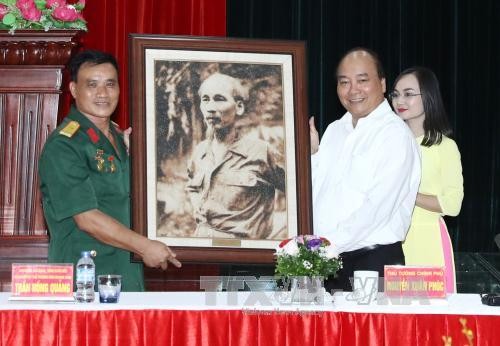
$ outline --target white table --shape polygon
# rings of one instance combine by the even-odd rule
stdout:
[[[500,307],[490,307],[481,304],[479,294],[463,294],[451,295],[447,300],[431,301],[429,306],[415,300],[409,305],[382,304],[383,300],[366,305],[347,300],[347,293],[336,294],[333,303],[327,301],[319,305],[304,304],[282,305],[277,302],[273,292],[150,292],[146,293],[122,293],[119,304],[101,304],[13,302],[8,301],[9,294],[0,292],[0,305],[1,345],[16,345],[33,344],[33,340],[40,340],[43,345],[176,345],[332,345],[387,345],[414,344],[423,345],[442,345],[442,337],[450,337],[455,345],[467,344],[463,331],[463,321],[473,334],[475,345],[495,345],[497,330],[500,326]]]

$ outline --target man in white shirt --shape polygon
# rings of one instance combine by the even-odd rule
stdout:
[[[342,256],[344,268],[339,272],[339,277],[326,283],[328,288],[352,289],[349,280],[355,270],[376,270],[382,277],[385,264],[404,264],[404,256],[401,244],[409,227],[421,173],[419,150],[411,132],[402,120],[393,112],[385,98],[386,84],[382,65],[374,52],[365,48],[355,48],[346,53],[337,67],[337,93],[341,103],[347,111],[342,118],[330,124],[324,133],[319,146],[319,137],[314,125],[314,118],[310,119],[314,230],[315,234],[328,238]]]

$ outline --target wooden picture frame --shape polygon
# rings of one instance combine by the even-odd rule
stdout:
[[[131,141],[132,177],[132,229],[152,239],[163,241],[173,248],[181,261],[211,263],[273,263],[274,251],[280,241],[295,235],[312,233],[312,216],[310,170],[310,149],[307,104],[305,62],[305,44],[301,41],[264,40],[131,34],[129,40],[131,122],[133,130]],[[248,161],[237,169],[225,162],[216,164],[209,174],[196,154],[201,150],[213,153],[216,147],[203,147],[215,126],[200,109],[201,99],[198,93],[203,81],[215,74],[226,75],[237,81],[238,88],[231,83],[233,96],[226,97],[242,107],[245,116],[234,116],[235,126],[243,139],[255,140],[239,147],[253,152],[240,154],[243,158],[256,156],[268,158],[265,165],[261,163],[248,170]],[[252,192],[245,197],[231,198],[233,191],[246,191],[247,174],[251,181],[272,188],[273,203],[268,199],[262,202],[263,194]],[[256,198],[252,217],[268,220],[250,225],[242,211],[231,214],[236,208]],[[273,178],[265,180],[261,171],[256,173],[254,167],[273,172]],[[220,185],[224,179],[235,180],[235,176],[239,182]],[[226,82],[211,83],[218,88]],[[201,176],[202,186],[197,183],[197,175]],[[218,192],[210,190],[214,186],[218,187]],[[217,215],[218,208],[226,208]],[[268,151],[260,153],[261,146]],[[236,89],[243,91],[236,96]]]

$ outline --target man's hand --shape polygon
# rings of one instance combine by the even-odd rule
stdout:
[[[181,267],[181,263],[176,259],[176,255],[168,246],[163,243],[159,241],[154,240],[150,240],[150,242],[147,247],[146,247],[142,256],[143,261],[146,266],[156,268],[160,267],[164,270],[166,270],[168,266],[168,262],[170,262],[177,267]]]
[[[115,219],[104,213],[96,209],[92,209],[75,215],[73,217],[78,227],[79,228],[103,243],[136,253],[141,256],[146,266],[166,269],[168,266],[168,261],[177,267],[181,267],[181,263],[176,259],[176,255],[168,246],[161,242],[149,239],[129,229]]]
[[[132,132],[132,128],[130,127],[123,131],[123,137],[124,141],[127,151],[127,153],[129,153],[130,145],[130,136]]]
[[[310,134],[310,143],[311,155],[316,153],[318,151],[319,147],[319,136],[318,132],[315,127],[314,118],[314,116],[311,116],[309,120]]]
[[[112,125],[119,134],[123,135],[123,139],[125,144],[127,153],[129,153],[130,141],[130,136],[132,132],[132,127],[127,128],[126,130],[122,131],[118,124],[112,121],[111,122]]]

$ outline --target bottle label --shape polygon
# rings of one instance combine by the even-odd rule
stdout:
[[[93,268],[77,268],[76,281],[79,282],[87,282],[91,281],[94,282],[95,274],[95,269]]]

